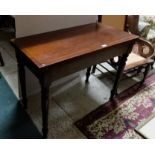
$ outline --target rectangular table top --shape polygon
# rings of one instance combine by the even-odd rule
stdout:
[[[86,54],[93,52],[99,51],[102,49],[118,44],[136,39],[138,36],[130,34],[121,30],[116,29],[112,27],[99,24],[95,23],[91,24],[61,30],[30,36],[16,39],[12,40],[12,43],[25,55],[39,68],[40,68],[58,63],[67,60]]]

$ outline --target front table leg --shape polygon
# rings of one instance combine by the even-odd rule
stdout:
[[[4,66],[4,62],[1,54],[0,52],[0,60],[1,66]]]
[[[42,116],[42,126],[43,138],[47,138],[48,132],[48,116],[49,102],[50,102],[49,99],[49,90],[50,84],[47,84],[45,79],[41,79],[43,80],[40,80],[41,88],[41,100]]]
[[[88,83],[89,81],[89,79],[91,71],[91,67],[88,67],[87,70],[86,74],[86,78],[85,82]]]
[[[119,81],[124,70],[125,64],[126,66],[126,61],[129,54],[130,53],[126,53],[121,56],[123,57],[120,57],[120,60],[118,69],[114,83],[113,87],[111,91],[110,101],[111,100],[112,100],[115,95],[117,95],[117,90],[119,82]]]
[[[19,61],[18,62],[18,72],[19,80],[19,84],[21,88],[21,101],[25,109],[27,108],[27,101],[26,86],[25,72],[25,68],[23,64]]]

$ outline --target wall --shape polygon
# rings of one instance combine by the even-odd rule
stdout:
[[[97,16],[95,15],[89,15],[91,16],[83,15],[74,15],[76,16],[70,15],[46,15],[48,16],[40,15],[31,15],[33,16],[26,15],[22,16],[18,15],[15,16],[16,30],[16,38],[17,38],[30,35],[42,33],[55,30],[61,29],[74,26],[87,24],[89,23],[93,23],[97,21]],[[40,90],[40,86],[38,81],[34,75],[27,69],[26,70],[26,78],[27,84],[26,82],[28,96],[29,95],[34,94]]]
[[[97,18],[97,16],[93,15],[88,16],[84,15],[21,15],[17,15],[15,16],[16,26],[16,35],[17,39],[19,37],[27,36],[35,34],[42,33],[46,32],[60,29],[64,28],[71,27],[79,25],[87,24],[89,23],[96,22]]]

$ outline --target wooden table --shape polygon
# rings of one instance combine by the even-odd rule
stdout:
[[[127,57],[131,50],[133,44],[138,37],[127,33],[108,26],[104,26],[96,23],[93,24],[90,24],[62,30],[40,34],[22,38],[12,40],[11,42],[16,50],[16,55],[18,63],[18,68],[19,78],[21,86],[21,94],[22,98],[21,101],[24,106],[27,107],[25,72],[24,66],[26,66],[35,74],[39,81],[41,86],[41,97],[42,115],[43,127],[42,131],[43,133],[43,137],[46,138],[48,133],[48,116],[49,94],[49,86],[53,81],[65,76],[83,69],[87,68],[86,80],[87,82],[90,74],[91,66],[105,61],[116,56],[120,56],[122,57],[115,81],[114,82],[114,86],[111,92],[111,100],[116,94],[117,90],[117,86],[121,75],[124,68]]]

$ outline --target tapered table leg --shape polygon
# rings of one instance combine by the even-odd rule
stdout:
[[[116,94],[117,96],[117,90],[119,82],[124,70],[126,64],[127,58],[132,49],[132,43],[128,48],[127,52],[121,56],[119,61],[119,65],[116,76],[113,87],[111,91],[110,99],[111,101]]]
[[[47,138],[48,134],[48,116],[49,102],[50,102],[49,99],[49,86],[51,86],[44,83],[47,82],[43,79],[44,80],[40,81],[41,87],[41,100],[42,116],[42,126],[43,138]]]
[[[150,69],[152,64],[147,64],[147,67],[146,65],[145,70],[143,74],[143,78],[141,82],[140,83],[141,86],[144,82],[147,75],[149,71],[149,69]]]
[[[0,60],[1,66],[4,66],[4,62],[1,54],[0,52]]]
[[[89,81],[89,79],[91,71],[91,67],[88,67],[87,70],[86,74],[86,78],[85,82],[88,83]]]
[[[21,88],[21,101],[25,109],[27,108],[27,101],[26,86],[25,72],[25,68],[23,64],[19,61],[18,60],[17,58],[18,64],[18,72],[19,80],[19,84]]]
[[[93,73],[95,73],[96,67],[98,65],[93,65],[92,72]]]

